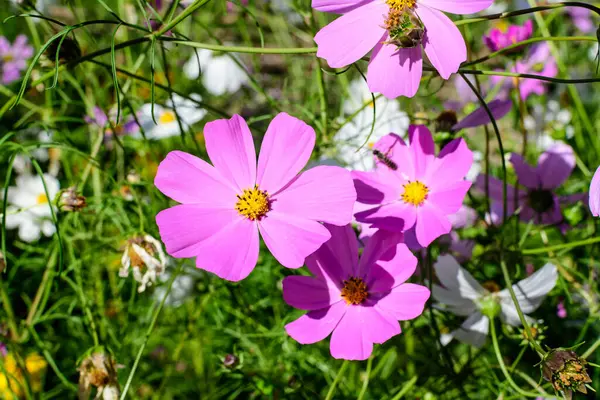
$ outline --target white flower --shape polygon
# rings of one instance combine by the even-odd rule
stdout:
[[[184,73],[189,80],[196,80],[201,75],[203,84],[209,93],[217,96],[230,93],[235,93],[244,85],[248,82],[248,73],[229,55],[214,56],[212,51],[205,49],[201,49],[194,53],[186,63],[183,68]]]
[[[140,283],[138,292],[143,292],[149,286],[156,282],[157,276],[163,273],[166,265],[166,258],[160,242],[159,242],[151,236],[147,235],[132,238],[128,240],[121,260],[122,266],[119,272],[120,277],[127,277],[131,268],[135,280]]]
[[[7,228],[11,229],[18,228],[18,235],[20,239],[26,242],[33,242],[39,240],[42,233],[46,236],[50,236],[54,234],[55,230],[55,226],[51,219],[51,204],[59,191],[60,185],[57,179],[53,176],[45,173],[42,177],[38,175],[30,175],[21,175],[16,178],[16,186],[9,187],[7,200],[9,204],[7,211],[6,222]],[[44,189],[44,181],[48,190],[48,197]]]
[[[476,347],[481,347],[486,339],[489,327],[489,318],[483,314],[483,310],[495,306],[499,307],[500,318],[503,322],[513,326],[520,326],[521,322],[509,292],[506,288],[500,292],[495,283],[480,285],[469,272],[462,268],[451,255],[440,256],[434,267],[435,272],[443,287],[434,284],[432,288],[432,296],[438,302],[437,306],[460,316],[468,316],[459,329],[447,334],[442,335],[441,342],[445,345],[454,338]],[[527,278],[513,285],[514,290],[521,309],[525,313],[531,313],[539,307],[545,297],[555,285],[557,280],[557,268],[550,263],[545,266]],[[525,316],[529,321],[532,318]]]
[[[157,124],[155,124],[152,118],[152,104],[145,104],[141,107],[139,117],[140,123],[148,139],[162,139],[180,134],[180,123],[183,130],[189,129],[191,125],[199,121],[206,115],[206,111],[193,101],[174,94],[173,101],[168,100],[166,107],[154,104],[154,114]],[[193,94],[189,96],[196,101],[201,101],[202,97],[198,94]],[[141,137],[141,133],[134,136]]]
[[[466,179],[473,182],[477,179],[477,176],[481,173],[482,169],[482,165],[483,155],[481,152],[475,150],[474,152],[473,150],[473,162],[466,176]]]
[[[26,141],[36,141],[42,143],[49,143],[52,139],[51,133],[45,130],[38,128],[28,128],[18,132],[18,137]],[[31,162],[28,155],[22,154],[17,154],[12,167],[20,174],[30,173],[32,169]],[[41,162],[45,162],[49,160],[49,148],[41,147],[30,151],[32,157]]]
[[[375,104],[376,119],[374,129],[365,148],[357,152],[358,148],[366,141],[371,129],[373,118],[373,98],[364,80],[355,80],[350,84],[349,93],[350,97],[344,101],[343,110],[346,116],[356,115],[335,134],[334,139],[337,145],[338,157],[349,169],[360,170],[369,170],[375,167],[374,157],[370,150],[373,145],[384,136],[390,133],[394,133],[402,136],[406,135],[410,121],[408,115],[401,110],[397,101],[388,99],[382,96],[376,99]]]

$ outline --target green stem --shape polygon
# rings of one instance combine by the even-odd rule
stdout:
[[[332,400],[338,383],[342,376],[349,363],[348,364],[348,360],[344,360],[334,380],[331,385],[327,394],[325,400]]]
[[[197,0],[191,4],[181,12],[178,16],[173,19],[166,25],[157,31],[150,35],[158,38],[173,28],[186,18],[192,14],[195,10],[199,8],[211,0]]]
[[[540,396],[540,394],[546,395],[548,394],[540,390],[539,393],[534,393],[522,390],[520,386],[515,383],[510,374],[505,364],[499,347],[497,335],[495,326],[495,322],[493,318],[490,318],[490,329],[492,341],[493,346],[499,366],[510,386],[517,392],[521,395],[527,397],[531,397],[535,398]]]
[[[315,54],[317,51],[317,47],[299,48],[266,48],[258,47],[236,46],[227,46],[215,44],[204,43],[187,41],[165,37],[160,37],[159,40],[166,41],[186,46],[216,51],[242,53],[263,54]]]
[[[357,400],[362,400],[367,391],[368,386],[371,372],[373,359],[373,355],[370,356],[368,360],[367,365],[366,374],[364,382]]]
[[[530,249],[526,249],[522,250],[522,254],[527,255],[547,253],[559,250],[569,249],[577,247],[585,246],[596,243],[600,242],[600,237],[595,237],[593,238],[587,239],[573,242],[540,248]]]
[[[600,345],[600,338],[599,338],[580,356],[584,359],[589,357]]]
[[[416,383],[418,378],[419,377],[415,376],[409,380],[405,385],[391,400],[400,400],[403,396],[409,392]]]

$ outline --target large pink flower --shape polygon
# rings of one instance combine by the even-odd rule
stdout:
[[[359,203],[371,205],[370,209],[356,213],[355,217],[358,222],[367,223],[376,228],[399,232],[404,232],[414,227],[417,241],[421,246],[426,247],[439,236],[449,233],[451,229],[451,223],[448,216],[459,211],[466,194],[472,183],[464,179],[473,162],[473,155],[462,138],[455,139],[446,145],[436,158],[435,146],[431,133],[426,126],[413,126],[409,128],[410,146],[407,146],[401,138],[392,134],[379,140],[388,144],[393,137],[393,145],[386,150],[381,149],[395,164],[395,169],[380,166],[373,172],[352,171],[352,175],[354,179]],[[380,149],[381,142],[375,146]]]
[[[176,151],[169,153],[159,166],[154,183],[160,191],[181,204],[160,212],[156,217],[161,237],[169,254],[176,258],[197,257],[196,265],[225,279],[235,281],[245,278],[256,265],[259,251],[259,231],[266,245],[277,260],[286,267],[297,268],[303,265],[305,258],[316,250],[330,238],[330,233],[318,220],[336,225],[345,225],[351,221],[356,194],[349,172],[339,167],[321,166],[299,173],[309,159],[315,143],[315,131],[305,123],[284,113],[279,113],[270,124],[263,140],[257,168],[256,155],[251,132],[243,119],[237,115],[228,120],[217,120],[206,124],[204,131],[207,152],[213,165],[187,153]]]
[[[379,92],[389,98],[395,98],[401,95],[411,97],[417,92],[422,74],[422,46],[430,61],[445,80],[457,71],[461,63],[466,60],[467,53],[465,43],[459,30],[454,24],[442,11],[458,14],[474,13],[488,8],[494,0],[312,0],[312,7],[321,11],[344,14],[342,16],[319,31],[315,37],[318,48],[317,55],[327,60],[328,64],[334,68],[344,67],[357,61],[373,49],[367,75],[368,86],[372,92]]]
[[[414,319],[420,315],[430,294],[426,287],[405,282],[414,274],[417,264],[416,258],[402,242],[402,234],[379,231],[367,243],[359,261],[358,241],[351,226],[337,227],[328,225],[332,238],[306,260],[306,265],[314,276],[288,276],[283,281],[284,300],[290,305],[310,312],[286,326],[286,330],[291,337],[303,344],[311,344],[322,340],[331,334],[330,350],[333,357],[352,360],[364,360],[370,356],[374,343],[380,344],[402,332],[398,321]]]

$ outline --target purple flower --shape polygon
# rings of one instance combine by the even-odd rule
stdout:
[[[508,216],[514,214],[516,210],[520,209],[520,219],[527,222],[532,220],[538,224],[560,224],[563,220],[560,205],[572,203],[585,199],[588,194],[577,194],[569,196],[558,196],[554,194],[554,190],[563,184],[571,174],[575,166],[575,156],[571,147],[563,143],[557,143],[551,147],[539,157],[537,168],[527,164],[520,155],[512,153],[510,160],[516,173],[519,182],[525,189],[521,189],[507,184],[507,210]],[[497,222],[502,218],[503,208],[503,186],[502,181],[489,176],[489,191],[492,202],[492,221]],[[480,175],[477,179],[476,186],[481,190],[485,190],[485,175]]]
[[[513,73],[530,74],[548,77],[555,77],[559,71],[555,60],[551,53],[547,43],[540,43],[532,47],[531,51],[525,59],[521,61],[517,61],[512,70]],[[523,79],[514,77],[509,79],[505,77],[495,76],[491,78],[492,84],[503,83],[505,91],[509,91],[513,88],[518,88],[520,95],[523,100],[527,99],[532,94],[543,95],[546,91],[547,82],[542,81],[535,79]]]
[[[452,132],[457,132],[463,129],[472,128],[489,124],[491,121],[486,109],[484,107],[480,107],[455,124],[451,129]],[[504,117],[512,108],[512,101],[496,99],[487,104],[487,105],[495,120],[498,120]]]
[[[19,35],[11,46],[10,42],[3,36],[0,36],[0,65],[2,68],[2,84],[8,84],[17,80],[20,78],[20,73],[27,68],[27,61],[33,54],[33,47],[29,46],[27,37],[24,35]]]
[[[473,155],[462,138],[453,140],[443,148],[438,157],[435,156],[435,145],[431,133],[426,126],[413,126],[409,128],[410,147],[406,145],[400,137],[392,134],[387,136],[386,140],[393,139],[393,145],[387,149],[380,150],[395,164],[396,168],[378,168],[372,172],[352,171],[358,198],[357,202],[370,205],[371,208],[355,214],[356,221],[369,224],[373,227],[398,232],[403,232],[415,227],[416,239],[421,246],[427,246],[438,237],[451,231],[451,224],[447,216],[458,212],[471,183],[463,179],[472,165]]]
[[[588,9],[580,7],[568,7],[567,12],[571,17],[575,26],[581,31],[585,33],[589,33],[595,31],[597,28],[592,18],[592,11]]]
[[[7,355],[7,348],[5,344],[1,342],[0,343],[0,356],[4,357],[5,356]]]
[[[557,316],[562,319],[565,319],[568,315],[568,314],[563,302],[562,301],[558,303],[557,308]]]
[[[365,360],[371,355],[374,343],[381,344],[402,332],[398,321],[411,320],[421,315],[430,293],[426,287],[405,282],[414,274],[417,264],[417,259],[402,242],[402,234],[379,231],[369,240],[359,260],[358,243],[354,232],[350,225],[338,227],[326,224],[332,238],[306,259],[306,266],[314,276],[288,276],[283,281],[283,294],[285,302],[292,306],[309,312],[285,327],[287,333],[299,343],[308,344],[319,342],[331,334],[330,349],[332,357],[351,360]]]
[[[130,115],[122,119],[120,124],[115,125],[113,130],[109,124],[109,117],[99,106],[94,106],[93,111],[93,116],[85,116],[84,119],[87,124],[91,125],[95,125],[101,128],[105,128],[105,135],[104,140],[111,140],[115,132],[119,136],[121,136],[135,133],[139,131],[139,127],[132,116]],[[116,119],[116,110],[112,109],[110,112],[112,121]]]
[[[484,42],[489,49],[494,52],[522,41],[531,38],[533,31],[533,24],[531,20],[527,20],[523,26],[515,25],[511,25],[506,29],[493,28],[488,35],[484,36]],[[523,48],[520,45],[519,47],[511,50],[510,53],[518,52]]]

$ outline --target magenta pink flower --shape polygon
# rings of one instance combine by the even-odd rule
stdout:
[[[589,190],[589,207],[592,215],[597,217],[600,216],[600,167],[598,167],[594,174]]]
[[[494,52],[530,38],[531,38],[533,31],[533,24],[532,20],[527,20],[522,26],[516,25],[511,25],[506,29],[502,29],[496,28],[492,29],[488,35],[484,36],[484,42],[489,49]],[[519,47],[510,51],[510,53],[517,52],[522,48],[520,45]]]
[[[207,152],[213,165],[187,153],[176,151],[169,153],[159,166],[154,183],[159,190],[181,204],[160,212],[156,217],[161,237],[169,254],[177,258],[196,257],[196,265],[227,280],[238,281],[246,277],[256,265],[259,251],[259,231],[266,245],[277,260],[287,268],[297,268],[303,265],[304,259],[330,238],[330,233],[318,220],[336,225],[345,225],[351,221],[356,194],[349,171],[339,167],[321,166],[299,173],[309,159],[315,143],[315,131],[305,123],[284,113],[280,113],[273,119],[263,139],[257,168],[256,155],[252,135],[245,121],[238,114],[228,120],[220,119],[206,124],[204,131]]]
[[[516,210],[520,210],[519,215],[520,219],[526,222],[532,220],[537,224],[560,224],[563,220],[561,204],[567,204],[585,200],[588,194],[582,193],[566,196],[558,196],[553,192],[564,183],[571,174],[575,166],[575,155],[572,148],[568,145],[563,143],[556,143],[539,157],[537,168],[527,164],[520,155],[513,153],[510,159],[516,173],[518,181],[525,189],[517,188],[511,185],[507,185],[507,216],[514,214]],[[491,199],[492,221],[497,223],[502,219],[503,211],[503,184],[501,180],[489,176],[489,194]],[[480,175],[477,179],[476,185],[481,191],[485,191],[486,175]]]
[[[430,293],[426,287],[405,282],[414,274],[417,264],[417,259],[402,242],[402,234],[379,231],[368,241],[359,261],[358,241],[351,226],[339,227],[327,225],[332,238],[306,260],[306,265],[314,276],[288,276],[283,281],[283,298],[290,306],[310,311],[285,327],[288,334],[301,344],[311,344],[322,340],[331,334],[330,350],[333,357],[351,360],[365,360],[371,355],[374,343],[381,344],[402,332],[398,321],[414,319],[421,315]]]
[[[402,96],[413,97],[417,92],[422,74],[422,46],[430,61],[444,79],[448,79],[466,59],[467,54],[465,42],[456,26],[442,11],[458,14],[474,13],[488,8],[494,0],[316,0],[312,0],[312,7],[320,11],[339,13],[343,15],[319,31],[315,37],[318,48],[317,55],[327,60],[330,67],[339,68],[349,65],[357,61],[373,49],[367,73],[367,82],[371,92],[379,92],[390,99]]]
[[[413,126],[409,128],[410,147],[399,136],[391,135],[396,143],[385,152],[389,158],[395,162],[397,169],[379,168],[372,172],[352,171],[359,203],[371,205],[370,209],[356,213],[355,217],[357,221],[371,224],[372,227],[398,232],[406,231],[414,226],[417,241],[421,246],[426,247],[439,236],[449,233],[451,229],[451,223],[448,216],[458,212],[471,183],[464,179],[473,162],[473,155],[462,138],[454,139],[443,148],[438,157],[435,156],[435,146],[431,133],[426,126]]]

